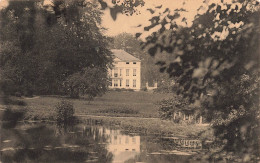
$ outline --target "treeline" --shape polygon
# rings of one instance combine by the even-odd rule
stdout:
[[[0,89],[4,95],[25,95],[30,96],[34,94],[69,94],[72,96],[78,96],[81,94],[90,94],[94,95],[102,93],[106,90],[106,75],[107,67],[111,62],[111,56],[109,51],[107,38],[103,36],[100,27],[102,13],[98,8],[99,3],[91,2],[87,2],[83,0],[71,1],[59,0],[47,4],[42,0],[37,1],[31,0],[29,1],[10,1],[8,6],[0,11],[0,24],[1,28],[0,33]],[[83,76],[87,77],[80,83],[75,83],[73,79]],[[103,83],[100,85],[96,85],[92,82],[94,78]]]

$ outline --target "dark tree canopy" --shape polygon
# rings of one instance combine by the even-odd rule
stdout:
[[[0,42],[1,48],[0,52],[1,74],[2,79],[1,84],[2,90],[7,94],[13,93],[19,91],[24,95],[39,94],[57,94],[64,93],[63,82],[71,75],[78,72],[87,67],[98,67],[104,69],[111,63],[110,50],[109,52],[107,38],[102,34],[100,25],[102,12],[98,8],[98,3],[85,1],[81,0],[73,1],[62,0],[54,2],[50,4],[44,4],[43,1],[32,1],[11,1],[7,7],[1,11],[1,37]],[[14,85],[9,87],[6,83]]]
[[[173,60],[166,62],[159,62],[162,72],[166,72],[171,76],[176,76],[180,85],[179,92],[185,96],[190,98],[191,102],[200,101],[203,112],[213,121],[213,125],[217,138],[224,143],[223,149],[226,151],[234,151],[241,154],[240,156],[246,161],[256,158],[259,154],[258,144],[259,126],[259,98],[259,69],[258,65],[259,57],[259,5],[258,1],[242,1],[244,2],[222,3],[209,3],[206,12],[197,15],[191,26],[181,26],[176,23],[176,19],[180,17],[181,13],[177,10],[172,14],[168,8],[159,16],[155,15],[150,19],[151,25],[144,27],[144,31],[148,31],[159,25],[162,27],[159,30],[146,38],[142,47],[150,47],[149,52],[151,56],[160,55],[160,52],[166,52],[173,57]],[[170,29],[165,28],[169,23]]]

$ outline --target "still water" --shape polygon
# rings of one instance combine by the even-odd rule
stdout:
[[[115,163],[161,163],[188,162],[189,158],[197,152],[200,151],[200,144],[194,142],[188,142],[184,140],[176,138],[162,137],[154,135],[148,136],[143,136],[137,133],[128,133],[112,128],[90,123],[79,124],[71,126],[60,127],[55,124],[37,123],[27,123],[7,124],[1,121],[1,137],[0,152],[1,162],[5,163],[12,162],[56,162],[60,163],[67,162],[80,162]],[[193,145],[193,148],[186,148],[184,143]]]

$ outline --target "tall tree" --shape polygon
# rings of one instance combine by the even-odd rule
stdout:
[[[177,77],[180,85],[179,92],[190,98],[191,102],[199,101],[204,109],[202,110],[213,122],[213,127],[218,140],[224,145],[220,150],[234,152],[243,158],[245,162],[255,160],[259,155],[259,103],[258,99],[259,95],[259,69],[258,65],[259,49],[259,10],[258,1],[237,1],[233,2],[221,2],[217,3],[211,2],[205,2],[204,6],[205,12],[197,15],[191,26],[182,26],[178,25],[176,20],[179,19],[185,23],[188,19],[181,17],[183,9],[172,11],[167,7],[160,15],[155,15],[150,19],[151,24],[143,29],[149,31],[157,26],[161,26],[159,30],[146,38],[143,44],[144,47],[149,47],[149,53],[153,56],[163,51],[168,53],[173,57],[173,61],[167,62],[158,62],[161,67],[161,71]],[[155,9],[150,9],[155,13]]]
[[[50,94],[55,94],[64,92],[62,86],[67,77],[82,70],[87,67],[99,67],[104,69],[111,63],[110,53],[107,47],[107,39],[100,31],[101,27],[100,25],[102,12],[98,10],[97,3],[82,0],[74,1],[62,0],[47,4],[42,1],[11,1],[8,7],[1,12],[1,25],[3,30],[1,39],[1,43],[8,48],[1,49],[1,66],[3,70],[2,74],[6,79],[14,81],[14,85],[17,86],[17,91]],[[12,45],[11,50],[7,47]]]

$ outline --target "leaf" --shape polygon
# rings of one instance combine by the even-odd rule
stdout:
[[[101,5],[101,10],[105,10],[108,6],[107,7],[107,3],[102,0],[98,0],[98,1]]]
[[[161,67],[159,71],[162,73],[166,70],[166,67]]]
[[[114,8],[110,8],[110,14],[113,20],[115,21],[117,17],[117,13],[115,9]]]
[[[143,28],[145,29],[143,30],[148,31],[157,25],[159,23],[155,24],[151,24],[151,25]]]
[[[150,11],[151,14],[154,14],[155,11],[150,8],[149,8],[146,10]]]
[[[166,64],[164,61],[159,61],[155,63],[157,64],[155,65],[159,65],[162,66]]]
[[[163,6],[162,5],[154,7],[159,9]]]
[[[169,12],[169,8],[166,8],[164,12],[163,13]]]
[[[110,8],[110,14],[114,21],[116,20],[117,16],[117,14],[122,12],[122,6],[117,6],[117,4],[114,8]]]
[[[139,38],[140,37],[142,33],[137,33],[135,34],[136,38]]]
[[[172,53],[173,52],[173,48],[170,46],[166,47],[165,46],[165,51],[168,53]]]
[[[180,16],[180,14],[178,13],[173,14],[175,15],[167,15],[168,18],[172,20],[175,19],[179,18]]]
[[[175,11],[182,11],[183,13],[183,11],[187,12],[188,11],[182,8],[178,9],[173,10]]]
[[[148,51],[151,56],[155,56],[155,55],[157,51],[157,46],[153,46],[155,47],[150,48]]]

